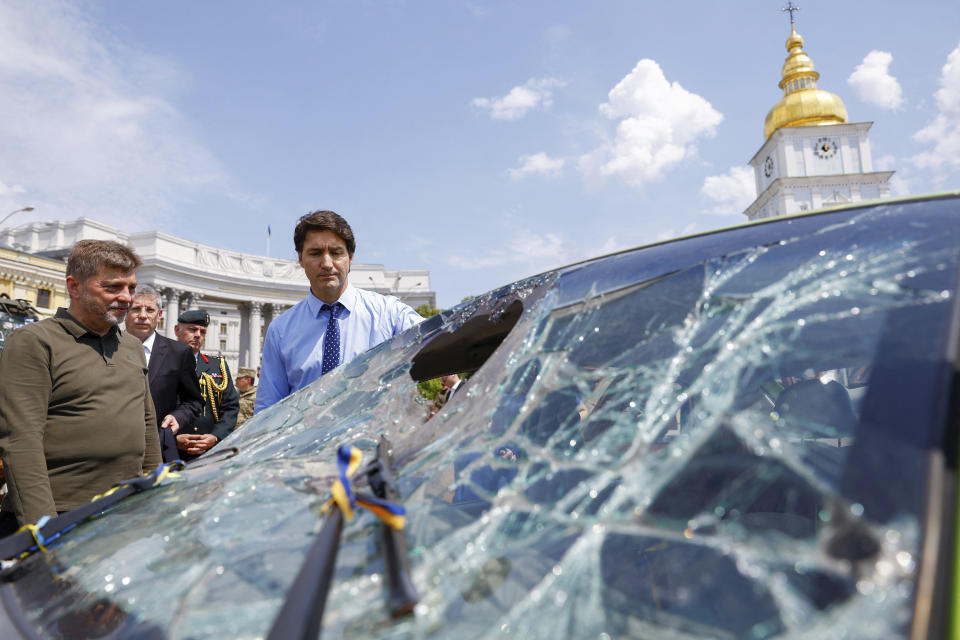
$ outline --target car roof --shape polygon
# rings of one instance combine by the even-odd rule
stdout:
[[[960,198],[960,190],[917,195],[898,196],[883,199],[837,204],[775,217],[753,220],[748,220],[738,223],[660,240],[615,251],[571,263],[565,267],[573,267],[612,256],[639,250],[686,241],[691,239],[720,234],[772,224],[774,225],[793,220],[811,218],[826,214],[874,208],[880,206],[918,203],[939,200]],[[548,273],[555,270],[552,269],[541,273]]]

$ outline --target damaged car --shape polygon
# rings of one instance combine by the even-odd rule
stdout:
[[[364,354],[249,420],[213,450],[182,470],[168,469],[148,486],[50,536],[44,527],[29,551],[6,565],[0,584],[4,637],[290,638],[321,635],[326,638],[817,638],[944,638],[956,628],[958,258],[960,254],[960,193],[898,201],[888,201],[773,220],[625,251],[522,280],[449,309]],[[472,375],[432,419],[416,383],[463,371]]]

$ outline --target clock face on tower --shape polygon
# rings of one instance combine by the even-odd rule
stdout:
[[[771,156],[767,156],[764,162],[764,175],[769,178],[772,174],[774,170],[774,164],[773,160]]]
[[[827,137],[820,137],[815,141],[814,148],[814,152],[817,157],[823,159],[827,159],[833,157],[836,153],[837,149],[837,145],[834,139]]]

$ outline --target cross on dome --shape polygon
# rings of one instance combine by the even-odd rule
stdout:
[[[788,2],[786,7],[782,8],[780,11],[789,12],[790,18],[790,22],[792,28],[795,22],[794,16],[794,12],[799,12],[800,8],[792,3],[793,2]]]

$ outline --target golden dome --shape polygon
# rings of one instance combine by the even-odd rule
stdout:
[[[847,122],[847,112],[841,99],[834,94],[817,88],[818,74],[811,59],[803,50],[804,39],[791,27],[791,34],[786,43],[786,47],[789,53],[785,61],[779,86],[784,92],[784,97],[770,110],[765,119],[764,130],[765,139],[770,137],[774,131],[783,127],[834,124]]]

